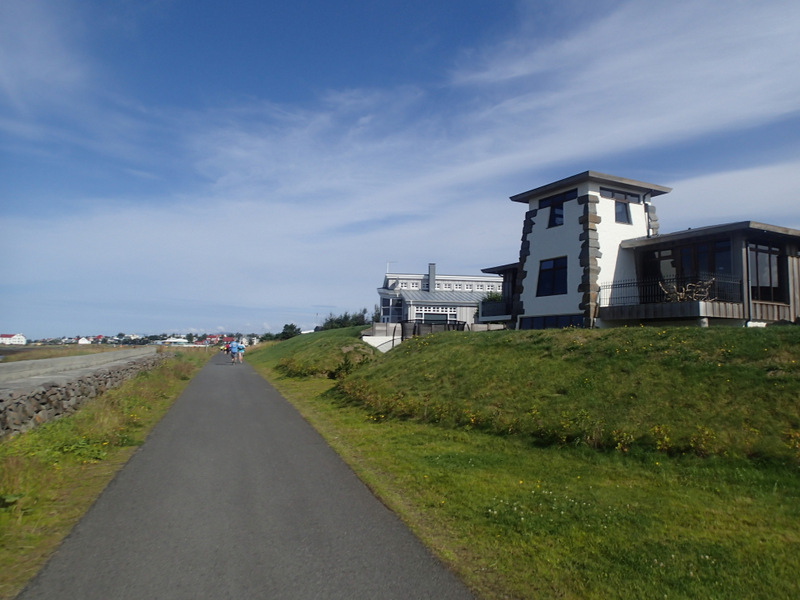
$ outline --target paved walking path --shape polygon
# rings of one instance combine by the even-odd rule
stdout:
[[[351,600],[470,599],[469,591],[426,550],[393,513],[383,506],[297,412],[247,364],[233,365],[220,353],[200,371],[144,444],[121,471],[17,600],[65,598],[109,600],[298,599]]]

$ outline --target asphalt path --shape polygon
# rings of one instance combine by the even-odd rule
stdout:
[[[144,444],[118,474],[40,572],[18,596],[19,600],[50,599],[171,599],[344,599],[351,600],[468,599],[474,596],[415,538],[405,525],[375,497],[286,400],[248,365],[233,365],[219,353],[196,376]]]

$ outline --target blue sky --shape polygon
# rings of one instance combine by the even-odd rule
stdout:
[[[509,196],[590,169],[674,188],[656,201],[662,232],[748,219],[800,229],[800,36],[800,4],[795,1],[623,1],[381,0],[248,2],[237,0],[0,0],[0,330],[32,338],[125,333],[278,332],[289,322],[308,330],[329,314],[374,307],[384,271],[425,272],[430,261],[444,274],[468,274],[517,260],[525,207],[509,201]]]

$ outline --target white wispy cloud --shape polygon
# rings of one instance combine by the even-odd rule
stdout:
[[[464,66],[453,74],[453,82],[487,98],[481,110],[465,117],[514,142],[519,153],[534,147],[545,148],[552,161],[580,157],[582,153],[593,154],[657,145],[674,140],[699,137],[723,128],[751,126],[797,112],[800,83],[794,66],[800,58],[800,44],[793,24],[800,20],[800,5],[789,2],[759,3],[729,3],[724,11],[717,2],[633,2],[622,4],[607,16],[574,29],[557,41],[541,45],[534,31],[522,31],[519,35],[530,43],[505,43],[487,51],[475,64]],[[516,127],[518,136],[509,135]],[[542,154],[529,151],[538,159]]]
[[[69,307],[92,302],[112,320],[162,307],[170,327],[201,330],[270,323],[276,331],[290,319],[307,328],[317,313],[371,307],[387,260],[401,271],[417,271],[436,261],[442,272],[469,272],[517,260],[524,207],[510,202],[508,196],[587,169],[601,170],[613,156],[646,151],[656,158],[660,149],[702,140],[717,132],[744,130],[799,114],[800,80],[796,73],[800,42],[792,28],[800,19],[797,2],[730,2],[723,11],[717,2],[607,2],[589,16],[580,14],[581,2],[549,3],[569,27],[542,33],[533,2],[518,29],[488,48],[475,48],[435,85],[411,84],[385,89],[333,89],[300,105],[284,105],[264,97],[192,109],[147,105],[111,78],[99,55],[87,53],[85,40],[67,31],[75,15],[66,10],[49,13],[41,1],[8,0],[0,8],[0,129],[7,138],[0,147],[21,144],[29,154],[79,149],[102,166],[140,182],[165,185],[143,194],[120,184],[114,193],[77,192],[74,213],[7,214],[1,226],[37,244],[3,243],[0,278],[25,290],[11,312],[42,309],[43,292],[49,291]],[[643,169],[675,190],[657,201],[663,230],[749,219],[800,228],[800,215],[791,194],[800,186],[799,150],[788,148],[778,160],[752,151],[746,168],[699,164]],[[613,174],[644,179],[645,174],[621,172]],[[9,14],[19,26],[2,25]],[[759,197],[768,181],[768,198]]]
[[[39,2],[35,0],[5,0],[0,6],[0,93],[0,101],[23,115],[47,105],[51,110],[67,96],[81,91],[87,76],[87,61],[76,46],[76,39],[69,33],[80,26],[70,21],[68,7]]]
[[[741,221],[755,221],[800,230],[800,204],[795,196],[800,182],[800,159],[787,162],[732,171],[717,172],[672,182],[673,192],[657,199],[657,208],[660,222],[669,224],[669,231],[701,226]],[[698,210],[698,199],[702,199],[701,210]]]

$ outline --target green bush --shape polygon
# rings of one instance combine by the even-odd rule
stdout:
[[[376,350],[360,339],[361,326],[356,326],[304,334],[276,344],[266,345],[247,353],[245,357],[247,361],[255,366],[271,361],[276,360],[278,370],[288,377],[323,377],[340,378],[353,371],[356,367],[374,359]]]

